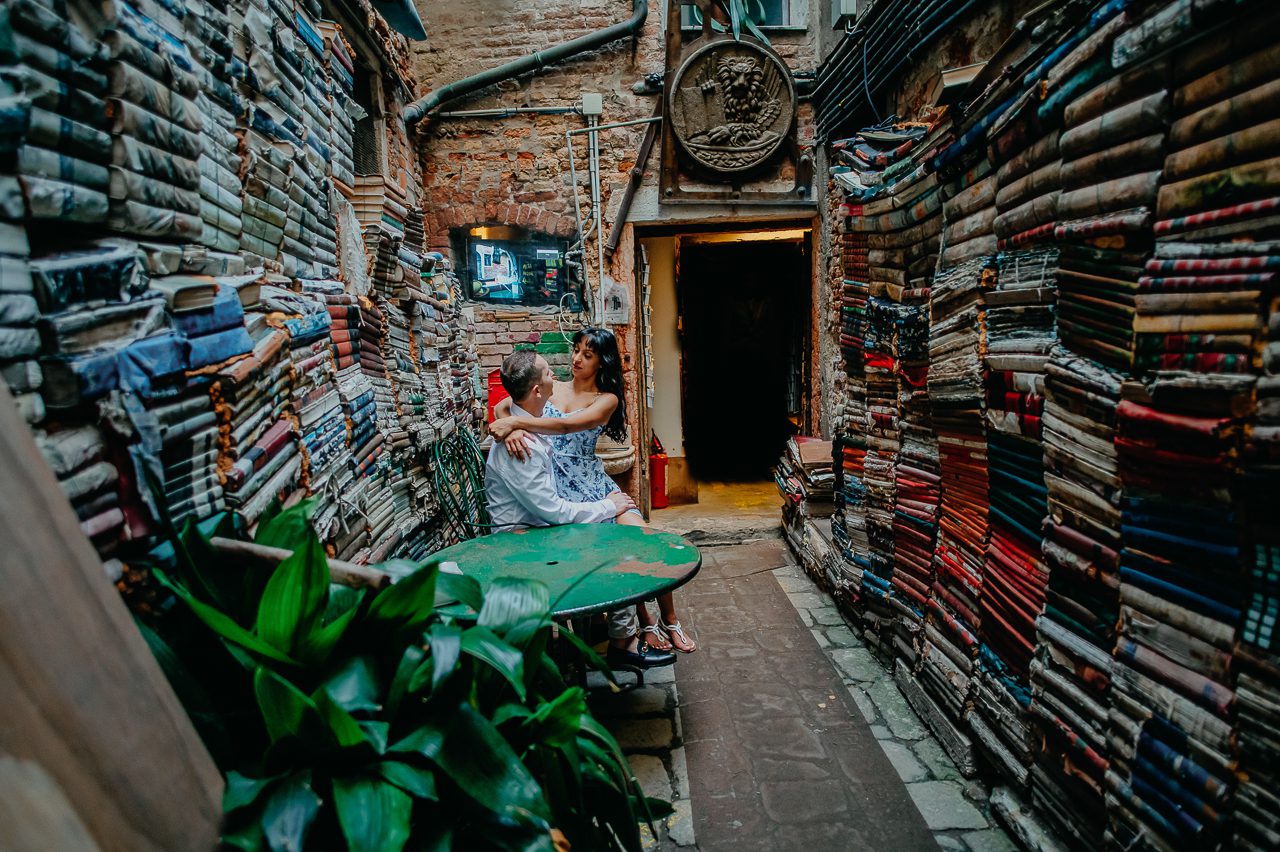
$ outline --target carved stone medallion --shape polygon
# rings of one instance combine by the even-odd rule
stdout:
[[[670,127],[682,151],[698,165],[713,172],[728,175],[744,173],[766,162],[778,152],[790,131],[795,116],[796,96],[790,72],[780,58],[756,42],[722,39],[711,42],[693,52],[677,70],[668,92],[668,112]]]

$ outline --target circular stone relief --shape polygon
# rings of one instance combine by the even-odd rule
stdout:
[[[789,70],[778,56],[757,43],[725,39],[712,42],[694,51],[677,70],[668,97],[669,123],[681,150],[697,164],[715,173],[734,174],[751,170],[771,158],[784,144],[795,116],[796,95]]]

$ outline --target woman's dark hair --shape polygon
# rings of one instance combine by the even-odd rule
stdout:
[[[597,355],[600,360],[600,366],[595,378],[597,390],[614,394],[618,400],[618,404],[603,430],[605,434],[618,441],[624,440],[626,436],[626,408],[621,360],[615,335],[608,329],[589,327],[577,331],[572,338],[572,345],[576,349],[579,343],[583,343]]]

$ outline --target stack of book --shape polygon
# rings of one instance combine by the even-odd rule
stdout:
[[[791,517],[829,518],[834,509],[834,475],[832,471],[832,443],[811,437],[795,436],[788,441],[785,452],[775,469],[775,480],[784,499],[784,509]]]
[[[111,121],[122,122],[121,103],[114,101],[108,111],[108,82],[100,45],[60,14],[57,4],[32,0],[7,4],[6,38],[0,48],[0,67],[6,68],[6,132],[0,145],[11,173],[0,177],[0,218],[9,220],[56,221],[101,225],[107,221],[112,154]]]
[[[260,298],[262,278],[251,275],[242,278],[241,293],[250,287],[245,327],[254,341],[251,354],[219,370],[211,393],[219,419],[219,464],[229,505],[238,511],[253,524],[274,498],[290,498],[298,489],[301,471],[296,422],[290,415],[293,378],[288,332],[268,323],[267,305]]]
[[[239,246],[242,223],[243,202],[236,188],[240,182],[239,140],[236,131],[243,116],[244,104],[236,90],[237,81],[231,30],[225,2],[216,4],[207,0],[198,0],[186,6],[191,13],[184,20],[188,33],[187,43],[198,64],[196,72],[201,79],[201,90],[195,101],[204,120],[201,132],[201,151],[197,161],[200,173],[201,218],[204,224],[199,240],[200,244],[221,252],[235,252]]]
[[[322,38],[324,47],[323,59],[329,82],[328,91],[330,102],[329,145],[331,149],[330,175],[348,197],[353,191],[356,179],[352,153],[355,121],[358,109],[352,97],[355,68],[352,51],[340,28],[334,21],[317,20],[315,29]]]
[[[409,203],[400,188],[381,175],[356,175],[351,201],[361,224],[367,230],[376,225],[383,231],[398,238],[403,238],[409,214]]]
[[[39,392],[44,378],[38,361],[40,339],[36,324],[40,311],[35,284],[27,260],[30,250],[25,229],[21,222],[3,222],[5,212],[0,208],[0,373],[14,398],[23,417],[33,425],[44,418],[44,401]],[[0,175],[0,186],[11,176]]]
[[[932,699],[956,721],[962,717],[978,652],[982,574],[988,539],[988,460],[985,441],[983,354],[985,347],[983,292],[994,278],[994,265],[989,258],[978,258],[939,272],[931,288],[931,311],[929,384],[933,425],[938,437],[942,487],[937,544],[934,557],[935,579],[929,604],[929,625],[922,648],[920,682]]]

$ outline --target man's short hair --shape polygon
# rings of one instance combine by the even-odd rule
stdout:
[[[500,379],[504,388],[515,401],[523,400],[542,379],[542,373],[537,364],[537,352],[530,350],[519,350],[505,357],[500,369]]]

